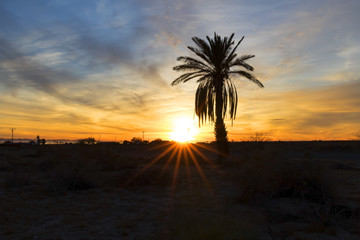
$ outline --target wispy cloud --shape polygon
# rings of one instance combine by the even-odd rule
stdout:
[[[193,105],[196,82],[171,88],[169,84],[178,75],[171,71],[177,56],[190,54],[186,46],[193,45],[190,37],[212,35],[215,31],[223,35],[228,35],[234,32],[237,39],[245,35],[238,54],[256,54],[251,62],[259,79],[264,82],[265,88],[260,91],[245,81],[237,81],[240,99],[237,119],[229,133],[238,138],[260,131],[270,132],[276,138],[289,138],[289,132],[297,139],[309,139],[313,136],[332,138],[348,137],[359,116],[359,46],[360,32],[358,28],[360,2],[355,0],[335,1],[241,1],[229,0],[221,1],[189,0],[177,2],[164,0],[147,1],[143,0],[129,1],[100,0],[94,1],[50,1],[43,4],[24,1],[4,1],[0,3],[0,90],[2,124],[7,126],[13,124],[24,125],[29,133],[31,127],[54,134],[64,125],[63,133],[92,134],[119,134],[125,137],[143,129],[164,134],[172,124],[168,122],[184,114],[193,116]],[[212,137],[212,126],[202,128],[204,138]],[[48,127],[42,127],[41,122],[46,122]]]
[[[360,100],[357,96],[360,89],[360,80],[343,83],[339,83],[328,87],[313,89],[303,89],[289,92],[277,93],[268,93],[262,94],[257,99],[249,98],[241,105],[246,107],[240,111],[238,123],[247,122],[253,124],[247,128],[247,132],[263,131],[272,133],[274,137],[287,140],[292,139],[306,139],[310,140],[315,138],[322,139],[351,139],[351,134],[357,127],[357,120],[360,116]],[[337,129],[336,132],[331,130]]]

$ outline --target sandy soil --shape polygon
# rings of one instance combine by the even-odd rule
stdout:
[[[139,149],[133,146],[128,149],[113,147],[100,150],[102,158],[132,157],[139,163],[135,165],[107,166],[103,161],[95,165],[98,169],[87,170],[83,175],[95,182],[89,187],[69,188],[69,184],[63,187],[64,171],[52,166],[66,158],[75,158],[88,152],[79,152],[70,147],[74,153],[66,153],[52,149],[42,150],[25,147],[19,148],[0,148],[0,213],[0,239],[295,239],[360,239],[360,193],[359,189],[360,179],[360,151],[356,148],[342,150],[336,149],[316,149],[289,148],[285,152],[282,147],[274,153],[274,147],[257,150],[247,149],[233,145],[230,160],[220,165],[215,163],[216,155],[210,152],[203,152],[209,162],[199,162],[199,164],[176,164],[176,155],[164,155],[164,161],[159,161],[149,167],[149,163],[161,154],[162,150]],[[233,162],[234,159],[249,159],[253,162],[262,162],[269,158],[279,158],[285,156],[288,161],[309,163],[316,161],[327,168],[326,174],[332,193],[331,203],[313,201],[305,196],[284,197],[275,189],[265,191],[253,184],[252,175],[247,176],[240,162]],[[142,178],[150,171],[152,179],[164,174],[158,181],[147,183],[148,179]],[[243,197],[250,192],[244,190],[249,187],[258,190],[259,194],[252,193],[251,198]],[[250,183],[241,183],[238,177],[247,177]],[[171,157],[175,158],[168,166],[166,160]],[[53,159],[50,166],[43,164]],[[65,169],[73,167],[65,163]],[[256,154],[261,151],[260,160]],[[255,165],[259,169],[266,166]],[[122,182],[131,182],[127,186]],[[254,176],[258,179],[263,176]],[[93,151],[90,156],[95,156]]]

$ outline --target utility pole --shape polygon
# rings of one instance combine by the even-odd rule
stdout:
[[[144,135],[145,131],[142,131],[143,135],[143,142],[144,140]]]
[[[13,131],[17,129],[15,128],[11,128],[12,134],[12,144],[13,142]]]

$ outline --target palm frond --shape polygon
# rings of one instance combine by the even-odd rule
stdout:
[[[183,74],[174,80],[171,84],[173,86],[178,84],[182,82],[184,83],[190,80],[195,78],[204,76],[204,72],[200,71],[195,72],[187,73]]]
[[[212,70],[211,67],[200,61],[191,57],[188,57],[182,56],[177,58],[177,61],[182,61],[188,64],[192,64],[194,65],[201,66],[205,69],[208,69],[210,71]]]
[[[258,86],[262,88],[264,87],[262,83],[251,74],[245,71],[230,71],[229,74],[238,75],[242,76],[253,82],[258,85]]]
[[[226,43],[220,36],[215,33],[214,32],[214,37],[215,38],[211,39],[207,36],[207,40],[208,39],[211,51],[211,55],[209,57],[212,62],[213,66],[218,70],[222,68],[221,67],[223,62],[223,60],[226,56]]]
[[[211,81],[212,77],[211,78],[212,74],[210,73],[208,74],[207,74],[203,76],[197,80],[198,83],[204,81],[209,80],[207,81]]]
[[[225,85],[223,88],[222,95],[222,99],[223,97],[222,102],[223,104],[221,110],[222,108],[221,112],[222,110],[221,114],[223,120],[224,119],[226,115],[228,103],[228,93],[227,88]]]
[[[197,71],[208,72],[211,70],[207,70],[209,69],[203,67],[203,66],[196,64],[191,64],[185,63],[187,64],[176,65],[178,66],[173,67],[173,70],[178,71]]]
[[[242,61],[238,61],[238,59],[237,59],[232,63],[231,63],[229,67],[231,68],[232,67],[236,67],[236,66],[245,68],[245,69],[249,71],[253,71],[255,69],[252,66]]]
[[[233,124],[233,121],[236,117],[237,106],[238,98],[237,91],[235,86],[232,81],[228,79],[226,82],[226,84],[228,89],[229,95],[228,93],[229,101],[229,116]]]
[[[188,46],[188,50],[189,49],[202,59],[205,61],[210,65],[212,65],[212,63],[208,56],[204,54],[199,50],[195,48]]]
[[[224,52],[225,56],[230,56],[229,53],[229,52],[232,48],[232,46],[234,43],[232,40],[234,36],[234,34],[233,32],[229,38],[225,37],[224,38]]]
[[[201,82],[198,87],[195,96],[195,112],[199,119],[199,126],[207,121],[207,117],[210,122],[214,122],[214,100],[215,102],[214,93],[214,89],[210,81],[204,81],[206,82]]]
[[[236,46],[232,49],[232,52],[228,55],[227,60],[225,60],[227,66],[229,64],[231,60],[229,60],[233,57],[232,56],[235,52],[237,48],[240,44],[244,38],[244,35],[239,41]]]
[[[203,54],[208,57],[210,57],[212,53],[211,52],[210,46],[205,42],[207,41],[204,41],[204,40],[197,37],[193,37],[192,39],[196,44],[199,48],[199,49],[202,53]]]
[[[237,57],[237,56],[236,52],[235,54],[233,54],[226,59],[224,59],[223,65],[224,69],[227,69],[231,67],[231,65],[230,65],[233,60]]]
[[[231,60],[231,62],[229,62],[229,67],[233,67],[238,66],[244,67],[247,70],[252,71],[255,69],[250,65],[245,62],[245,61],[254,57],[256,56],[254,55],[244,55],[240,57],[235,59],[236,60]]]
[[[256,56],[254,55],[243,55],[238,59],[241,61],[245,61],[254,57]]]

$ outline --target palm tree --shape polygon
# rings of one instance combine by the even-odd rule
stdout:
[[[212,39],[207,36],[207,42],[197,37],[192,38],[197,47],[188,47],[197,57],[180,56],[176,59],[182,64],[173,67],[174,71],[185,72],[171,83],[172,86],[189,81],[195,78],[199,84],[196,92],[195,101],[195,112],[199,119],[199,126],[207,121],[211,122],[215,122],[215,129],[214,129],[220,160],[222,155],[228,155],[228,141],[226,128],[224,123],[224,119],[227,112],[232,122],[235,118],[236,114],[238,97],[236,88],[233,81],[235,77],[246,78],[261,87],[264,85],[249,72],[255,69],[245,62],[256,55],[244,55],[239,57],[235,52],[242,41],[244,37],[233,47],[234,43],[233,39],[234,33],[229,37],[222,37],[214,33],[214,38]]]

